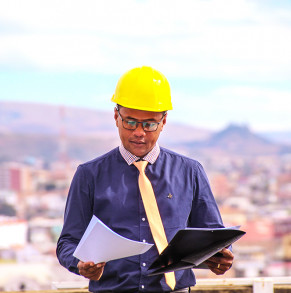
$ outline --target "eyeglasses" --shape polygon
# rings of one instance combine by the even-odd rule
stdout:
[[[125,129],[129,130],[133,130],[137,129],[139,123],[140,124],[141,124],[144,131],[147,132],[153,132],[157,130],[158,126],[162,121],[166,113],[164,113],[162,118],[159,122],[155,122],[147,121],[141,122],[134,120],[128,119],[124,119],[121,115],[119,111],[119,109],[117,109],[119,115],[122,121],[122,124]]]

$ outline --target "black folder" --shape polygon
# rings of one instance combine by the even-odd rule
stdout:
[[[156,275],[168,272],[173,271],[191,268],[208,268],[203,262],[215,254],[219,255],[219,252],[224,248],[229,246],[243,236],[246,232],[239,230],[239,226],[227,228],[188,228],[179,230],[160,255],[151,265],[148,270],[148,276]]]

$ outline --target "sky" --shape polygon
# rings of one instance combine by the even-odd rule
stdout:
[[[114,105],[110,100],[119,77],[129,69],[145,65],[151,66],[160,71],[167,77],[170,83],[174,110],[169,112],[168,120],[214,130],[218,130],[232,123],[246,125],[255,131],[291,131],[291,0],[106,0],[102,1],[94,0],[0,0],[0,101],[18,101],[46,103],[112,111]]]

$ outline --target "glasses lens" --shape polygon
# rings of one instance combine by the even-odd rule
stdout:
[[[158,123],[154,122],[144,122],[142,123],[144,131],[150,131],[148,132],[152,131],[156,131],[158,126]]]
[[[137,122],[133,120],[128,120],[124,119],[123,122],[123,124],[124,128],[128,129],[133,130],[137,128]]]

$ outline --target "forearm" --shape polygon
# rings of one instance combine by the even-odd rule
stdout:
[[[57,257],[61,265],[68,269],[70,271],[76,274],[79,274],[79,271],[77,265],[79,261],[78,259],[73,256],[73,254],[77,246],[78,245],[69,240],[64,238],[61,236],[58,241],[57,245],[57,249],[56,251]]]
[[[58,241],[57,246],[57,256],[59,261],[61,265],[65,267],[72,272],[79,274],[77,266],[79,260],[74,257],[73,254],[89,223],[92,216],[92,209],[90,197],[89,186],[82,168],[78,168],[76,173],[72,181],[68,195],[64,217],[64,223],[61,234]]]

